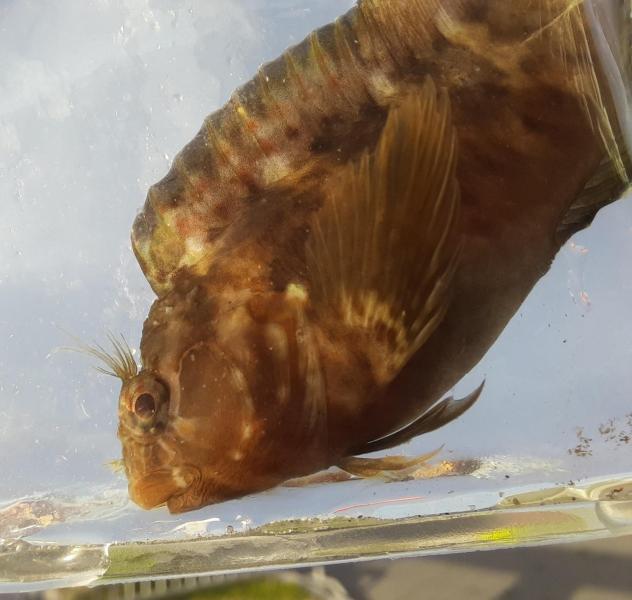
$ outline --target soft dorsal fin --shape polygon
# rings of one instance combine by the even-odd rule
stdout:
[[[460,195],[455,173],[457,150],[455,132],[451,121],[449,99],[446,92],[438,92],[429,78],[420,91],[403,97],[390,111],[375,149],[364,153],[357,163],[348,164],[325,184],[326,202],[315,217],[307,247],[307,263],[312,305],[324,320],[331,318],[335,324],[360,335],[378,383],[389,382],[433,332],[445,314],[460,248],[459,221]]]

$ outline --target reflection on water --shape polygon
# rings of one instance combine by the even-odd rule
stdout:
[[[586,63],[551,50],[551,38],[535,36],[525,45],[519,86],[512,77],[519,67],[490,43],[482,56],[477,23],[446,19],[439,33],[461,52],[455,64],[449,42],[428,67],[435,89],[412,69],[400,90],[406,61],[382,62],[356,48],[353,69],[340,68],[341,47],[323,35],[321,54],[296,55],[297,76],[271,68],[268,81],[288,121],[305,119],[299,133],[267,149],[267,161],[255,160],[253,143],[276,142],[273,118],[263,119],[252,97],[214,123],[214,148],[236,147],[235,159],[252,168],[253,180],[218,159],[205,179],[192,152],[173,178],[154,188],[156,210],[166,228],[158,236],[145,209],[133,243],[159,299],[139,353],[141,324],[156,296],[136,264],[128,236],[142,197],[165,173],[185,140],[192,138],[205,117],[267,61],[352,5],[324,1],[297,11],[295,3],[201,2],[181,9],[107,2],[88,8],[60,4],[36,11],[13,2],[0,13],[5,33],[0,40],[0,191],[3,197],[0,275],[0,469],[0,538],[68,545],[242,534],[275,521],[342,515],[396,519],[488,508],[528,492],[600,478],[608,481],[629,470],[631,321],[629,311],[632,212],[626,199],[600,209],[592,225],[571,237],[541,280],[560,244],[617,194],[599,165],[605,155],[619,177],[617,150],[625,165],[625,94],[612,83],[612,64],[595,59],[612,40],[611,20]],[[210,506],[188,516],[170,516],[164,507],[147,513],[128,502],[126,479],[105,466],[120,455],[116,409],[119,383],[87,368],[85,358],[57,351],[70,343],[66,331],[84,340],[103,340],[107,331],[120,332],[131,342],[134,359],[161,377],[129,381],[122,408],[138,419],[128,427],[136,436],[159,435],[176,411],[182,418],[176,433],[194,442],[184,459],[198,468],[152,478],[149,495],[136,491],[146,507],[162,502],[219,469],[223,479],[172,508],[180,510],[270,487],[288,478],[308,477],[418,417],[448,394],[461,399],[487,381],[479,402],[449,426],[413,439],[398,451],[414,457],[442,447],[436,458],[398,477],[359,479],[332,471],[307,485],[283,487]],[[398,215],[378,192],[356,197],[360,212],[348,212],[353,190],[364,189],[358,162],[365,147],[373,153],[366,164],[374,167],[395,191],[403,175],[424,169],[445,187],[412,182],[398,197],[414,189],[423,202]],[[323,88],[312,89],[313,101],[284,97],[280,91],[322,75],[322,65],[346,82],[344,104]],[[162,442],[162,455],[127,449],[145,476],[157,465],[174,464],[173,448]],[[438,205],[438,228],[411,229],[411,210]],[[506,75],[490,97],[467,92],[492,76],[491,63]],[[252,465],[246,460],[262,447],[234,444],[249,428],[270,455]],[[438,301],[429,308],[410,292],[412,275],[428,282],[425,291]],[[210,415],[203,390],[208,378],[224,380]],[[261,129],[246,139],[224,125],[238,117]],[[604,22],[608,2],[594,2],[585,32]],[[586,73],[614,92],[599,105]],[[613,137],[596,140],[589,122],[613,125]],[[221,210],[204,195],[216,188],[231,201]],[[295,408],[261,416],[271,399]],[[280,423],[276,434],[256,429],[265,416]],[[306,228],[323,232],[321,242],[294,236]],[[419,144],[415,152],[399,152],[396,139]],[[173,214],[159,202],[181,192]],[[572,16],[559,24],[566,33],[580,31]],[[275,188],[280,173],[297,174],[302,177]],[[213,323],[212,343],[201,334],[204,318]],[[538,96],[556,85],[570,97]],[[437,272],[423,271],[436,247]],[[370,220],[377,206],[386,209],[384,221]],[[402,235],[379,237],[382,224]],[[102,572],[101,557],[92,566],[77,571]],[[264,272],[251,276],[253,261],[262,263]],[[173,301],[173,289],[195,307]],[[534,56],[543,69],[523,69]],[[18,577],[7,567],[0,570],[4,580]],[[254,288],[265,301],[248,304]],[[447,101],[435,91],[445,86],[452,92]],[[575,98],[589,98],[588,116]],[[345,190],[345,203],[335,204],[338,190]],[[346,118],[327,122],[329,110]],[[459,197],[461,222],[452,216]],[[322,455],[325,430],[330,454]],[[328,251],[338,239],[343,251]],[[360,114],[357,103],[374,106]],[[206,464],[220,455],[221,467]],[[433,428],[422,422],[414,433]]]
[[[444,496],[431,503],[420,497],[408,497],[348,507],[349,513],[322,518],[280,520],[260,527],[250,527],[242,531],[232,529],[212,534],[203,525],[216,519],[190,520],[175,529],[162,541],[159,534],[150,542],[124,543],[125,534],[120,535],[121,543],[101,546],[80,544],[75,534],[75,545],[58,536],[58,543],[9,541],[0,548],[0,576],[4,580],[3,591],[38,589],[54,586],[146,580],[161,576],[201,575],[257,567],[304,565],[331,560],[391,556],[395,553],[409,556],[448,551],[462,551],[533,544],[562,539],[582,539],[630,533],[630,481],[630,477],[613,480],[586,480],[583,486],[525,487],[507,495],[476,491],[468,495],[472,505],[465,506],[457,497]],[[112,529],[128,525],[120,518],[107,521]],[[84,523],[67,523],[66,530],[84,529]]]

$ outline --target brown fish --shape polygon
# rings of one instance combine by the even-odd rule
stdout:
[[[176,158],[168,175],[152,188],[132,231],[133,250],[158,297],[145,323],[141,342],[142,368],[139,373],[121,346],[111,363],[123,381],[119,407],[119,430],[131,498],[146,509],[165,503],[175,513],[261,490],[336,465],[361,476],[406,468],[417,462],[399,457],[360,459],[354,456],[394,446],[455,419],[477,399],[480,389],[461,401],[441,396],[482,358],[571,234],[588,225],[600,207],[618,198],[629,184],[630,0],[361,0],[358,6],[260,70],[255,78],[235,92],[226,106],[206,119],[201,130]]]

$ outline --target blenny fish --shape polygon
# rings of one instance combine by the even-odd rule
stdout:
[[[428,457],[360,458],[362,454],[388,449],[458,418],[481,394],[480,388],[461,400],[444,396],[488,351],[569,236],[590,224],[598,209],[619,198],[630,184],[632,129],[630,110],[631,50],[630,0],[360,0],[356,7],[259,70],[255,77],[235,92],[225,106],[207,118],[198,134],[176,157],[167,176],[149,189],[145,205],[133,224],[132,245],[143,272],[157,296],[142,330],[140,371],[122,344],[107,361],[123,382],[119,405],[119,433],[131,498],[145,509],[165,504],[171,512],[181,512],[266,489],[335,466],[361,477],[402,471]]]

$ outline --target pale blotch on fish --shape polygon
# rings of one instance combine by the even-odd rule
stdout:
[[[246,423],[243,427],[242,432],[242,439],[245,440],[249,440],[252,435],[252,426],[250,423]]]
[[[100,348],[93,351],[123,383],[119,404],[119,433],[131,498],[145,509],[164,504],[175,513],[263,490],[336,466],[355,476],[388,479],[451,473],[450,462],[428,468],[432,456],[368,458],[357,456],[389,449],[450,423],[469,409],[482,394],[483,385],[461,400],[444,395],[481,360],[569,238],[629,187],[631,33],[629,0],[361,0],[355,8],[264,67],[218,111],[205,119],[199,134],[177,155],[167,176],[149,189],[146,204],[133,225],[132,244],[139,264],[157,296],[143,327],[140,370],[130,364],[125,348],[116,345],[113,357]]]

